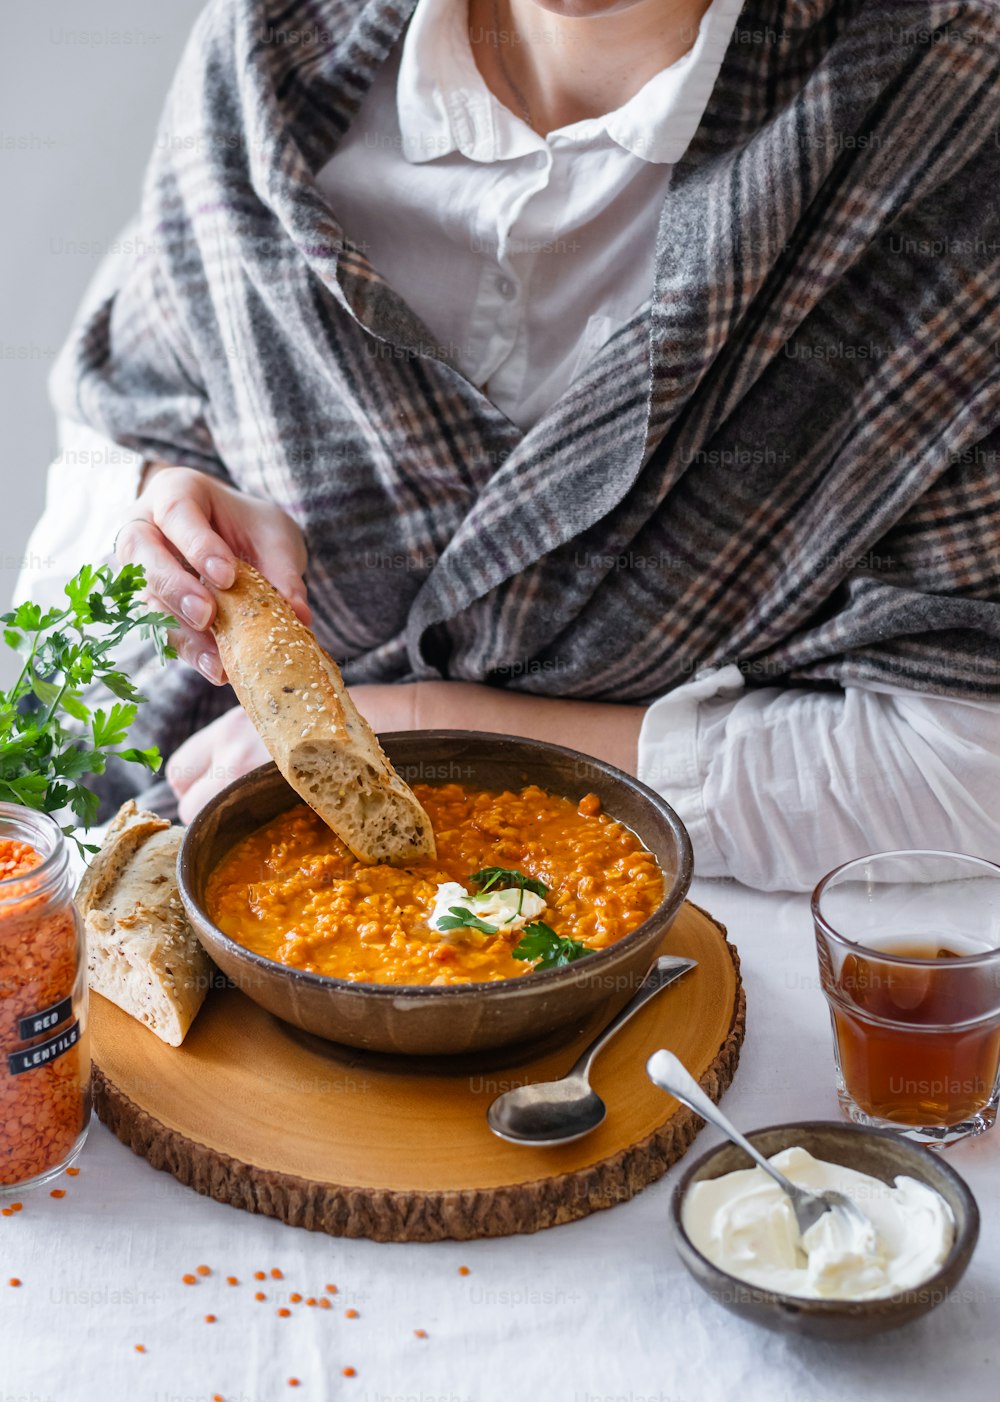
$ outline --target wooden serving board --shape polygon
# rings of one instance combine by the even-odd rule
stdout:
[[[653,1085],[644,1072],[647,1056],[663,1045],[679,1055],[715,1101],[732,1082],[744,1033],[745,1007],[738,956],[723,927],[690,903],[682,909],[660,952],[695,957],[699,966],[658,996],[611,1042],[595,1063],[591,1083],[608,1105],[607,1119],[596,1131],[574,1143],[547,1149],[508,1144],[488,1129],[485,1110],[496,1095],[514,1085],[561,1076],[615,1010],[612,1002],[558,1045],[461,1060],[389,1057],[335,1046],[289,1028],[232,988],[212,991],[181,1048],[172,1048],[100,995],[92,995],[90,1018],[96,1111],[103,1122],[138,1154],[204,1195],[308,1229],[385,1241],[464,1239],[537,1231],[622,1202],[661,1176],[686,1150],[703,1122]]]

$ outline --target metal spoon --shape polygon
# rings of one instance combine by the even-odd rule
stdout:
[[[617,1032],[652,998],[695,966],[698,961],[670,956],[662,956],[657,959],[633,998],[590,1044],[567,1074],[558,1080],[521,1086],[506,1092],[493,1101],[487,1112],[488,1127],[499,1137],[512,1142],[542,1146],[565,1143],[580,1138],[601,1124],[607,1113],[605,1104],[589,1085],[589,1070],[596,1056]]]
[[[654,1053],[647,1062],[647,1073],[654,1083],[718,1128],[733,1142],[743,1149],[782,1189],[790,1199],[801,1236],[823,1215],[831,1209],[841,1209],[868,1227],[869,1221],[851,1199],[836,1190],[813,1191],[794,1184],[769,1162],[732,1124],[702,1089],[676,1056],[664,1048]]]

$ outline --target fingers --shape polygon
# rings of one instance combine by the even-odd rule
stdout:
[[[170,787],[179,798],[186,793],[210,765],[217,734],[218,720],[196,732],[177,748],[166,764],[165,776]]]
[[[269,754],[242,708],[235,707],[208,726],[197,732],[178,748],[167,764],[165,776],[179,800],[179,814],[183,822],[188,823],[208,800],[234,779],[267,760]]]
[[[308,625],[311,621],[304,578],[308,554],[302,532],[296,522],[275,503],[256,499],[193,470],[154,463],[146,488],[136,503],[136,517],[122,525],[115,542],[118,558],[141,565],[145,569],[148,594],[177,618],[180,625],[173,640],[180,656],[216,684],[225,679],[214,640],[209,632],[216,614],[215,591],[234,584],[239,557],[251,560],[289,602],[299,618]]]
[[[148,520],[137,518],[126,523],[117,534],[116,551],[120,559],[141,565],[145,571],[147,595],[161,608],[176,617],[180,626],[171,632],[170,641],[182,659],[217,685],[225,680],[214,638],[207,630],[215,614],[215,602],[209,590],[187,570],[168,545],[157,526]]]
[[[289,602],[299,618],[308,625],[311,620],[311,611],[307,601],[304,577],[307,560],[307,551],[301,531],[296,523],[282,511],[272,507],[266,519],[262,520],[253,537],[253,556],[256,567]]]
[[[189,479],[180,485],[167,474],[161,474],[152,484],[149,494],[149,509],[153,522],[179,554],[194,570],[219,588],[226,589],[234,583],[236,572],[236,557],[229,545],[213,527],[210,520],[211,507],[208,484]]]
[[[228,679],[223,667],[214,636],[210,633],[199,633],[189,629],[169,630],[168,640],[180,659],[194,669],[215,685],[224,685]]]

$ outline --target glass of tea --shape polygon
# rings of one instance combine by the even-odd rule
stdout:
[[[861,1124],[898,1130],[927,1146],[945,1146],[986,1130],[995,1122],[1000,1081],[1000,866],[971,856],[926,849],[872,854],[844,864],[824,877],[813,892],[812,905],[821,981],[831,1011],[840,1102],[848,1118]]]

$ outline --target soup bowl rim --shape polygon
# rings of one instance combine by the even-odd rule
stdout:
[[[608,969],[659,929],[668,928],[684,903],[693,877],[693,852],[684,823],[662,796],[638,779],[610,763],[571,748],[531,738],[482,731],[447,729],[381,732],[378,739],[383,744],[419,738],[428,742],[507,742],[586,763],[644,798],[671,832],[677,851],[676,871],[672,874],[658,865],[664,880],[663,899],[645,920],[605,948],[552,970],[530,971],[500,979],[472,981],[453,985],[363,982],[304,970],[257,953],[225,933],[209,916],[195,889],[195,864],[200,844],[215,813],[240,789],[267,778],[287,785],[289,797],[288,809],[304,802],[270,760],[233,780],[210,799],[193,820],[183,837],[177,859],[177,881],[183,904],[198,933],[205,932],[209,942],[221,945],[230,955],[265,973],[278,974],[315,989],[367,997],[457,999],[486,995],[494,997],[511,996]]]

